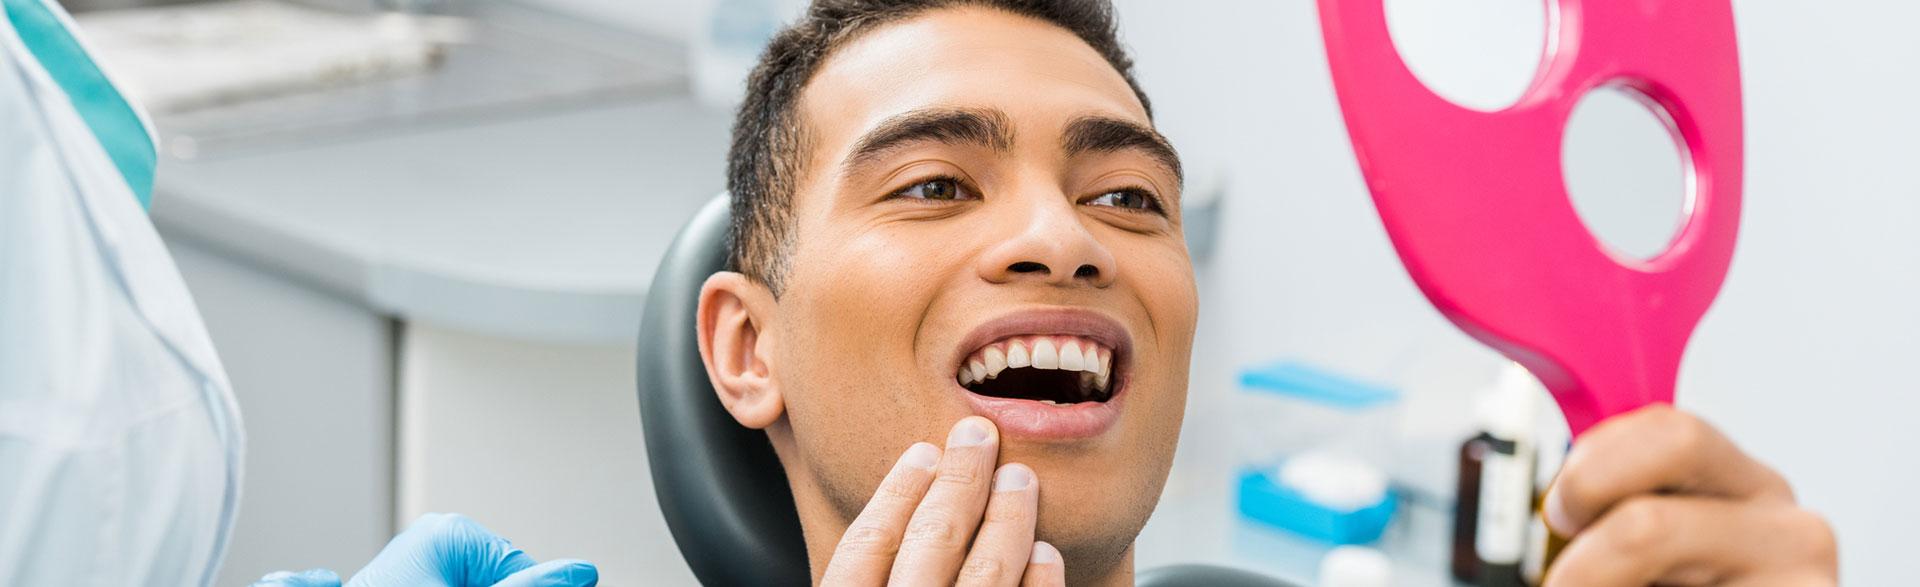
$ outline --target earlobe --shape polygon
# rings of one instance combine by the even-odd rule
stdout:
[[[701,354],[717,397],[728,412],[741,424],[749,428],[761,429],[777,421],[784,412],[784,401],[781,393],[771,376],[776,358],[774,334],[766,327],[777,308],[769,289],[739,273],[721,272],[709,277],[702,287],[698,311],[698,337]]]

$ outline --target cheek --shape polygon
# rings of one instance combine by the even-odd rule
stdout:
[[[1140,247],[1129,253],[1125,277],[1147,315],[1152,328],[1156,355],[1162,362],[1159,367],[1178,377],[1183,391],[1198,318],[1198,295],[1191,262],[1183,246]]]
[[[1129,409],[1129,416],[1134,417],[1141,434],[1135,445],[1142,448],[1142,461],[1161,468],[1170,465],[1174,443],[1178,437],[1187,400],[1191,357],[1198,310],[1197,294],[1191,264],[1184,247],[1161,245],[1130,250],[1124,276],[1147,316],[1152,333],[1135,366],[1135,390],[1142,392],[1130,399],[1149,409]]]
[[[782,306],[799,306],[791,326],[808,331],[801,336],[814,338],[815,350],[828,365],[862,365],[869,368],[860,377],[904,382],[909,374],[926,375],[933,353],[918,353],[919,337],[952,325],[930,323],[929,311],[955,278],[969,275],[968,254],[947,232],[882,226],[863,230],[831,229],[822,231],[845,235],[831,242],[825,239],[795,253],[793,299],[782,300]]]
[[[889,235],[855,235],[837,242],[812,244],[814,248],[797,250],[787,292],[780,300],[782,341],[778,379],[797,446],[830,502],[855,513],[901,453],[915,441],[941,442],[952,423],[962,417],[938,401],[949,391],[916,360],[914,333],[934,328],[924,323],[929,303],[941,288],[936,278],[951,274],[919,251],[929,248]]]
[[[786,344],[781,359],[791,369],[781,382],[795,426],[834,431],[832,423],[815,421],[899,409],[902,398],[879,389],[867,389],[880,381],[902,381],[912,369],[909,338],[919,320],[922,304],[915,302],[913,276],[894,269],[884,257],[867,257],[872,263],[842,262],[849,255],[815,255],[826,262],[796,263],[790,292],[781,302]]]
[[[823,229],[843,235],[834,240],[820,239],[795,252],[795,274],[804,274],[809,283],[791,289],[819,294],[824,302],[865,312],[880,311],[893,320],[919,319],[941,280],[952,274],[968,255],[954,247],[954,236],[930,230],[906,230],[885,225],[854,231],[843,229]]]

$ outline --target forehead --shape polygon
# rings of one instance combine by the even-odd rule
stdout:
[[[986,8],[944,8],[868,31],[832,54],[805,90],[799,105],[800,117],[815,137],[815,163],[837,161],[858,135],[897,114],[932,107],[997,108],[1007,113],[1022,136],[1056,130],[1071,118],[1095,113],[1150,124],[1144,109],[1125,79],[1087,44],[1067,30],[1041,20]]]

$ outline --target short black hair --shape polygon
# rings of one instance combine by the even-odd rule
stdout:
[[[729,268],[768,286],[776,296],[781,292],[794,237],[792,203],[802,167],[811,147],[797,115],[797,104],[805,86],[831,53],[861,33],[935,9],[954,7],[984,7],[1041,20],[1068,30],[1086,43],[1121,75],[1151,117],[1149,101],[1132,74],[1132,61],[1119,41],[1113,8],[1107,0],[814,0],[802,18],[773,37],[747,81],[746,96],[736,115],[728,158],[727,185],[731,195],[732,218],[728,234]]]

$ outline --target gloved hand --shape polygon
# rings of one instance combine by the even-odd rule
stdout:
[[[457,514],[426,514],[397,536],[370,562],[346,583],[346,587],[430,586],[435,587],[594,587],[597,583],[597,570],[591,563],[576,559],[558,559],[539,564],[507,541],[492,533],[470,518]],[[265,576],[252,587],[342,587],[338,574],[324,569],[315,569],[299,573],[280,571]]]

